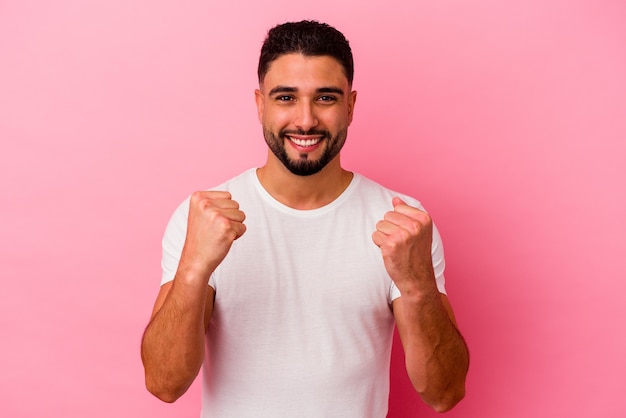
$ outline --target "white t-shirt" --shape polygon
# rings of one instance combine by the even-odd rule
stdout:
[[[370,238],[376,224],[392,206],[392,196],[400,196],[408,204],[421,208],[420,203],[414,199],[391,191],[357,174],[344,192],[330,204],[314,210],[295,210],[276,201],[260,184],[254,168],[213,189],[229,191],[246,215],[247,232],[234,243],[229,253],[213,274],[209,283],[216,291],[215,303],[206,341],[207,353],[203,369],[203,402],[202,417],[273,417],[386,417],[388,404],[390,358],[394,321],[390,305],[392,300],[400,295],[385,269],[379,249]],[[163,240],[163,284],[174,278],[186,234],[189,198],[177,208],[170,221]],[[440,236],[435,227],[432,248],[433,264],[439,292],[445,293],[443,272],[445,264]]]

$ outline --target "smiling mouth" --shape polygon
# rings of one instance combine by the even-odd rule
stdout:
[[[296,145],[304,148],[311,147],[319,143],[323,138],[322,136],[313,138],[298,138],[293,136],[287,135],[286,134],[286,138]]]

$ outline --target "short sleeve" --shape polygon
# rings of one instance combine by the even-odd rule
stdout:
[[[173,280],[176,273],[184,244],[186,235],[189,206],[189,197],[177,207],[172,215],[166,227],[162,242],[162,257],[161,261],[162,273],[161,285]]]

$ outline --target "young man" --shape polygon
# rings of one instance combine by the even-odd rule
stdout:
[[[468,350],[458,330],[444,289],[442,240],[417,200],[393,192],[341,166],[340,155],[353,115],[357,94],[352,88],[353,64],[350,46],[342,34],[324,23],[307,21],[282,24],[270,30],[261,51],[259,66],[259,89],[255,92],[259,118],[269,150],[265,166],[250,170],[210,191],[197,192],[179,206],[169,222],[163,241],[163,282],[141,345],[148,390],[164,401],[173,402],[183,394],[203,369],[203,417],[385,417],[387,412],[391,342],[395,323],[398,328],[406,356],[406,367],[412,383],[423,399],[439,412],[450,409],[463,397],[468,363]]]

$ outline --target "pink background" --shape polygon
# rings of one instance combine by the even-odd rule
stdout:
[[[138,345],[160,282],[160,237],[172,211],[191,191],[212,186],[265,160],[265,149],[252,100],[258,51],[267,28],[285,20],[315,18],[338,26],[352,42],[356,60],[357,109],[343,160],[347,167],[420,199],[435,218],[446,243],[448,291],[472,354],[467,397],[449,417],[626,417],[625,307],[626,273],[626,7],[624,1],[398,1],[378,2],[323,0],[301,4],[293,1],[239,2],[136,0],[64,0],[35,2],[0,0],[0,211],[0,261],[3,283],[0,311],[0,415],[6,417],[168,417],[199,416],[199,385],[174,405],[163,404],[145,392]],[[394,352],[390,417],[435,417],[409,389],[398,350]]]

